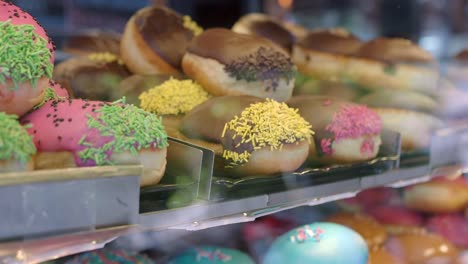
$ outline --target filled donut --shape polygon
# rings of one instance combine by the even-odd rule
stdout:
[[[13,115],[9,115],[3,112],[0,112],[0,172],[22,171],[31,170],[34,168],[34,157],[36,153],[36,148],[31,137],[28,133],[25,127],[22,126],[18,121],[18,117]]]
[[[182,61],[184,73],[199,83],[211,94],[216,96],[229,95],[248,95],[263,98],[269,98],[279,101],[286,101],[291,97],[294,84],[295,67],[287,53],[272,42],[266,39],[250,35],[236,33],[227,29],[216,28],[205,31],[193,39]]]
[[[197,106],[184,117],[180,125],[180,130],[186,139],[195,143],[204,145],[214,150],[225,165],[227,170],[233,175],[267,175],[285,172],[291,172],[299,168],[302,163],[306,160],[312,135],[311,126],[293,108],[289,108],[286,104],[270,100],[265,100],[248,96],[226,96],[213,98]]]
[[[110,53],[116,55],[120,54],[120,41],[122,36],[118,33],[101,31],[87,31],[74,34],[67,38],[62,48],[63,51],[74,55],[80,56],[87,55],[91,53]]]
[[[54,46],[42,27],[36,22],[34,18],[27,13],[16,6],[6,1],[0,0],[0,41],[1,45],[0,52],[0,111],[21,116],[43,100],[49,80],[52,76],[54,57]]]
[[[166,159],[167,136],[159,117],[144,111],[132,105],[125,105],[123,101],[117,101],[113,103],[75,99],[49,101],[39,108],[25,116],[21,120],[23,124],[31,125],[28,131],[33,138],[38,151],[36,161],[36,169],[42,169],[93,166],[130,164],[142,164],[144,168],[143,176],[141,180],[141,185],[157,184],[165,171]]]
[[[315,131],[314,142],[310,145],[309,156],[309,160],[325,163],[345,163],[369,160],[377,156],[382,141],[380,135],[382,128],[382,123],[377,113],[373,111],[365,106],[352,103],[329,97],[319,96],[297,96],[288,101],[289,106],[299,109],[299,113],[311,124]]]
[[[179,75],[180,73],[182,59],[190,42],[194,36],[201,33],[202,29],[187,16],[183,16],[167,8],[159,6],[150,6],[142,9],[135,13],[127,23],[121,42],[121,55],[124,62],[133,73],[138,74],[160,74]]]

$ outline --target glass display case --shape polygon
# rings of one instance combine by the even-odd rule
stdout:
[[[327,1],[281,0],[222,1],[208,0],[153,0],[125,1],[69,0],[0,1],[0,211],[0,263],[267,263],[347,263],[351,264],[400,263],[468,263],[468,2],[463,0],[440,1],[340,0]]]

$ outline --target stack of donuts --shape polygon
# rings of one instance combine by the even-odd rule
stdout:
[[[54,67],[54,46],[42,27],[27,13],[11,3],[0,0],[0,65],[2,65],[0,73],[0,162],[0,172],[22,171],[90,166],[134,164],[143,164],[144,174],[141,180],[141,185],[157,184],[165,172],[166,160],[167,135],[159,117],[135,106],[126,104],[124,99],[113,102],[95,101],[84,99],[71,99],[66,89],[52,79]],[[99,60],[110,59],[106,57],[98,57]]]

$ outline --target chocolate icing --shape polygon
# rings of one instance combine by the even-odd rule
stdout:
[[[329,53],[339,54],[350,55],[356,52],[360,47],[362,43],[357,37],[344,31],[336,30],[334,31],[330,30],[326,31],[320,31],[310,32],[306,37],[299,41],[298,45],[306,49],[316,50]]]
[[[408,40],[395,38],[377,38],[362,45],[361,48],[357,51],[356,56],[381,61],[387,63],[399,63],[422,64],[429,64],[434,62],[434,61],[430,53],[422,49]]]
[[[269,48],[286,55],[286,52],[280,49],[269,40],[256,36],[236,33],[228,29],[214,28],[205,31],[197,37],[195,37],[188,48],[188,51],[196,55],[206,58],[214,59],[223,64],[229,64],[235,61],[240,57],[247,56],[256,52],[260,47]]]
[[[175,68],[180,69],[181,61],[191,40],[194,36],[193,32],[183,26],[183,18],[178,14],[166,8],[160,7],[150,7],[142,10],[135,15],[135,21],[136,27],[149,47],[169,64]]]
[[[268,39],[279,45],[289,51],[291,51],[293,43],[295,42],[295,37],[287,30],[279,24],[273,21],[252,21],[249,25],[249,27],[254,34]]]

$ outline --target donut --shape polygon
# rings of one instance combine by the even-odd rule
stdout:
[[[268,175],[286,172],[291,172],[299,168],[307,157],[309,143],[313,133],[309,124],[299,115],[295,109],[290,108],[284,103],[280,103],[269,99],[265,100],[249,96],[224,96],[222,97],[215,97],[197,106],[184,116],[180,124],[179,130],[190,141],[207,146],[215,151],[226,170],[232,175]]]
[[[18,117],[13,115],[9,115],[3,112],[0,112],[0,173],[4,172],[33,170],[34,160],[33,158],[36,153],[36,148],[31,137],[26,130],[18,121]]]
[[[266,254],[263,263],[267,264],[302,263],[314,263],[318,264],[333,263],[362,264],[366,264],[368,260],[368,248],[363,238],[356,232],[344,226],[332,223],[320,222],[299,227],[284,234],[275,240]]]
[[[389,253],[397,258],[401,263],[437,263],[457,263],[458,253],[459,253],[455,246],[448,241],[439,236],[431,234],[404,234],[402,235],[394,236],[386,241],[385,248]]]
[[[290,53],[292,49],[295,39],[294,35],[290,32],[283,26],[281,22],[267,15],[259,13],[252,13],[244,16],[239,19],[232,27],[232,31],[239,33],[246,34],[254,35],[268,39],[275,43],[286,51]]]
[[[47,102],[41,107],[29,113],[21,119],[21,123],[33,125],[28,130],[38,150],[36,161],[36,168],[41,169],[127,164],[142,164],[144,168],[141,182],[143,186],[158,183],[164,173],[166,162],[167,135],[158,117],[132,105],[126,105],[123,100],[110,103],[77,99],[69,99],[67,100],[52,100]]]
[[[347,68],[347,77],[352,81],[358,84],[372,89],[379,88],[383,88],[399,90],[411,90],[425,93],[434,94],[438,86],[439,75],[437,66],[434,59],[431,54],[410,41],[405,39],[395,38],[377,38],[362,45],[355,54],[356,57],[349,61]]]
[[[211,96],[197,83],[190,80],[179,80],[171,78],[160,85],[154,87],[147,91],[142,93],[139,98],[141,100],[140,107],[146,111],[162,116],[162,121],[164,126],[170,135],[171,129],[177,130],[183,115],[184,115],[198,105],[208,100]]]
[[[468,182],[460,176],[457,180],[450,180],[444,177],[440,177],[428,182],[419,184],[408,187],[404,190],[403,198],[406,206],[409,208],[423,212],[432,213],[442,213],[461,212],[468,204]]]
[[[440,107],[438,102],[430,96],[415,91],[401,90],[381,90],[369,94],[359,99],[359,103],[367,105],[377,112],[382,120],[384,129],[395,131],[401,133],[402,147],[402,151],[410,151],[428,148],[434,131],[443,126],[443,121],[434,115]],[[413,132],[418,130],[418,134]]]
[[[49,79],[49,88],[53,90],[55,95],[60,98],[70,98],[70,94],[68,90],[55,81],[51,79],[50,81]]]
[[[435,215],[429,218],[426,224],[426,228],[431,232],[433,232],[443,237],[451,242],[456,246],[460,248],[468,249],[468,219],[464,218],[462,214],[456,214],[445,214]]]
[[[362,236],[371,250],[377,248],[384,243],[387,238],[387,233],[384,226],[380,224],[373,218],[363,214],[355,213],[349,213],[341,212],[328,217],[326,221],[346,226],[352,229]]]
[[[216,96],[229,95],[247,95],[273,99],[277,101],[286,101],[291,97],[294,84],[295,67],[287,53],[272,42],[263,38],[251,35],[236,33],[227,29],[216,28],[205,31],[193,39],[182,61],[182,67],[185,74],[199,83],[211,94]]]
[[[425,94],[419,92],[403,90],[387,90],[383,89],[381,90],[372,92],[362,97],[358,100],[359,103],[364,104],[370,107],[385,108],[392,108],[403,109],[431,114],[436,112],[440,104],[433,98]]]
[[[78,254],[74,256],[70,259],[64,262],[66,264],[103,264],[107,263],[118,264],[130,264],[128,263],[137,264],[155,264],[152,260],[145,255],[121,249],[111,249],[106,248]]]
[[[65,52],[72,54],[76,56],[80,56],[87,55],[91,53],[109,53],[117,55],[120,54],[120,41],[122,36],[120,34],[113,32],[109,32],[97,30],[89,31],[76,33],[68,37],[65,41],[61,49]]]
[[[238,250],[227,248],[211,246],[199,246],[187,250],[170,259],[169,264],[187,264],[191,263],[210,264],[254,264],[255,262],[246,254]]]
[[[122,80],[130,76],[130,72],[121,59],[116,55],[109,53],[90,53],[87,55],[71,58],[60,63],[56,67],[53,76],[54,80],[73,93],[74,97],[83,99],[109,101],[117,100],[124,95],[117,88]]]
[[[201,33],[202,29],[187,16],[183,16],[167,8],[159,6],[152,6],[141,9],[134,14],[127,23],[123,35],[121,42],[121,56],[125,63],[132,72],[136,74],[160,74],[179,75],[180,73],[182,58],[190,42],[194,36]]]
[[[320,80],[312,78],[308,78],[303,84],[296,85],[293,92],[293,96],[310,95],[317,95],[333,97],[338,98],[342,100],[349,101],[357,101],[362,94],[362,91],[344,83],[343,82],[333,81]]]
[[[0,65],[2,65],[2,69],[0,73],[0,111],[20,116],[24,114],[43,100],[49,79],[52,75],[54,58],[54,46],[41,26],[35,21],[33,17],[18,7],[6,1],[0,0],[0,41],[1,45],[0,52]]]
[[[382,248],[380,248],[375,250],[371,250],[369,254],[369,260],[367,264],[405,264],[405,263],[389,253],[386,249]]]
[[[320,80],[331,81],[342,81],[341,77],[346,70],[346,65],[349,55],[353,54],[362,46],[362,41],[352,34],[345,30],[341,29],[331,29],[327,30],[319,30],[310,32],[293,46],[292,58],[299,71],[304,74]]]
[[[289,106],[299,109],[299,113],[314,127],[315,132],[314,141],[309,150],[309,160],[326,164],[345,163],[349,163],[363,161],[371,159],[377,156],[382,141],[380,135],[382,128],[381,121],[378,115],[373,111],[362,105],[359,105],[333,98],[321,96],[297,96],[288,101]]]
[[[414,211],[399,205],[381,205],[366,209],[366,213],[374,218],[380,223],[385,225],[396,226],[421,226],[423,223],[423,218],[421,215]]]

